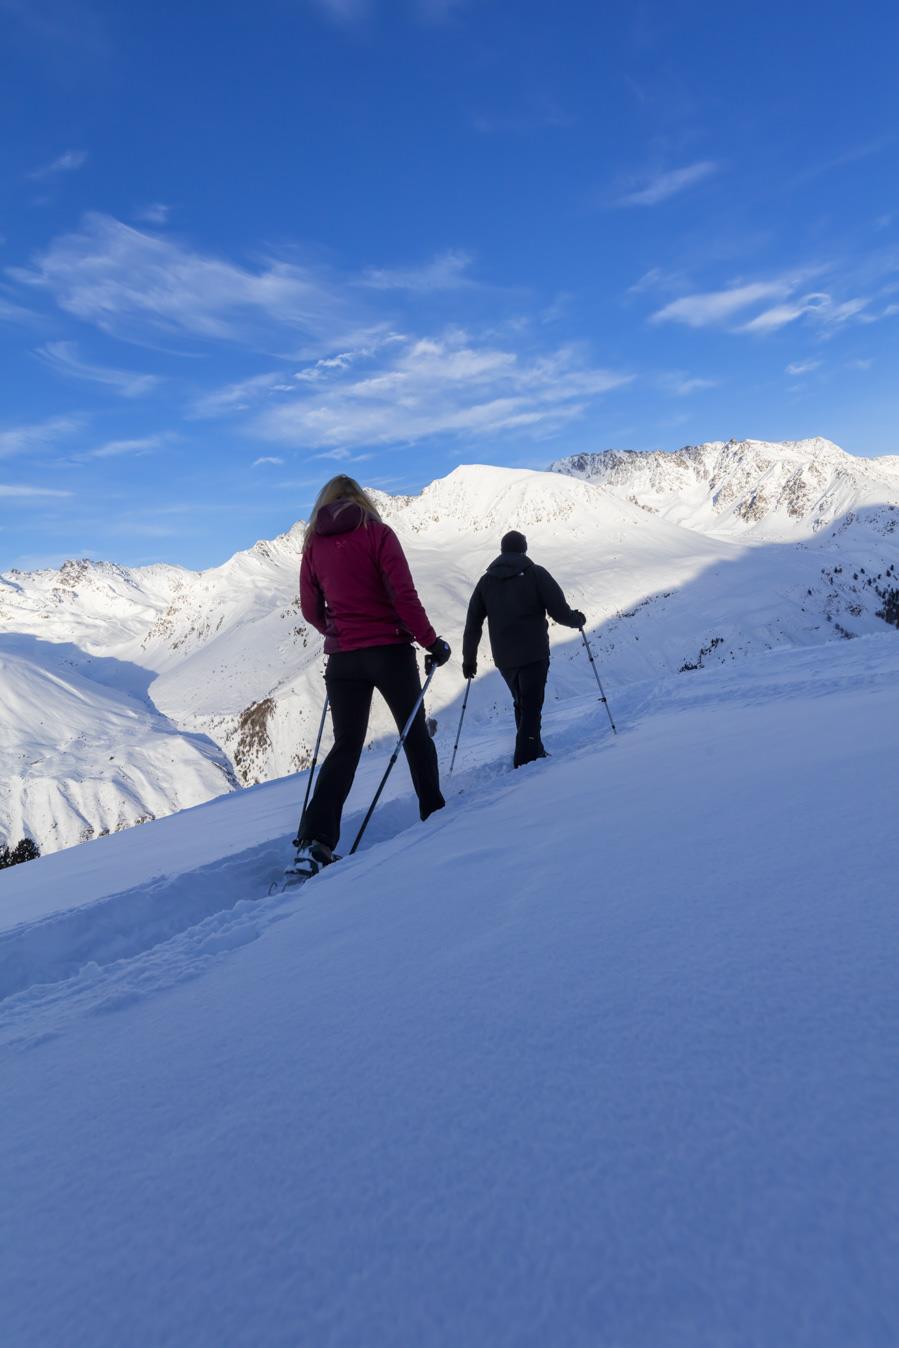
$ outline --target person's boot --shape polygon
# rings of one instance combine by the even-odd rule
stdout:
[[[315,875],[325,866],[331,864],[334,860],[332,849],[317,840],[303,839],[296,839],[297,852],[292,872],[299,875],[305,875],[309,878]]]

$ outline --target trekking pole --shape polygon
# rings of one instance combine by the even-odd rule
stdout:
[[[423,703],[437,667],[436,664],[431,670],[399,737],[387,767],[348,855],[355,853],[375,809],[388,778]]]
[[[461,736],[463,722],[472,680],[468,678],[459,720],[456,739],[453,750],[449,771],[449,775],[452,775],[457,752]]]
[[[304,800],[297,832],[297,836],[294,841],[295,845],[299,845],[302,822],[309,799],[327,714],[329,706],[329,695],[326,691],[326,696],[320,722],[312,760],[308,777]]]
[[[604,693],[597,667],[590,645],[583,627],[579,628],[599,688],[600,696],[600,700],[605,704],[611,727],[613,733],[618,734],[615,725],[609,706],[608,701]]]

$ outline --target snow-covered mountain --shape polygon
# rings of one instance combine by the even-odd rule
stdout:
[[[45,851],[114,831],[199,803],[237,785],[229,760],[212,740],[180,731],[155,708],[143,690],[151,677],[147,672],[107,657],[91,657],[70,643],[41,641],[27,636],[0,634],[0,821],[0,831],[14,841],[26,835],[36,836]]]
[[[752,440],[717,442],[686,446],[676,452],[609,451],[576,455],[556,461],[551,470],[606,487],[616,495],[666,519],[692,529],[727,538],[752,538],[768,541],[788,541],[819,532],[863,513],[870,528],[890,531],[896,527],[895,509],[899,504],[899,455],[868,458],[851,455],[821,437],[798,441],[776,443]]]
[[[740,663],[618,688],[614,739],[591,688],[547,708],[552,759],[512,772],[506,731],[489,718],[489,686],[477,683],[446,810],[419,824],[404,765],[397,767],[360,850],[295,892],[265,897],[288,859],[298,783],[279,780],[3,873],[0,890],[0,1180],[6,1236],[0,1274],[4,1348],[157,1346],[568,1348],[893,1348],[899,1340],[899,1283],[895,1276],[895,1027],[899,1011],[895,767],[899,749],[899,640],[884,627],[881,637],[760,654]],[[363,764],[344,819],[351,839],[386,759],[386,749]]]
[[[532,555],[556,574],[572,604],[584,609],[610,690],[698,665],[736,661],[758,651],[884,631],[878,612],[899,568],[899,473],[896,460],[856,460],[822,441],[775,447],[748,442],[655,456],[598,456],[613,481],[585,482],[586,460],[560,473],[462,466],[413,497],[378,496],[379,505],[405,544],[423,601],[438,629],[458,650],[470,591],[509,527],[526,530]],[[8,728],[0,742],[0,767],[8,786],[0,801],[0,836],[30,833],[45,851],[173,810],[230,789],[295,772],[308,764],[323,697],[321,640],[299,614],[297,579],[303,525],[200,573],[165,565],[133,569],[81,560],[52,571],[0,575],[0,654],[11,672],[3,678]],[[800,471],[844,482],[839,502],[831,484],[828,524],[761,538],[760,525],[717,529],[721,491],[714,462],[752,483],[789,479]],[[563,699],[581,692],[589,676],[580,642],[569,629],[554,628],[550,698]],[[463,684],[457,658],[435,680],[430,710],[438,715],[455,702]],[[485,639],[481,654],[484,706],[505,722],[507,696],[491,666]],[[376,699],[370,738],[375,742],[392,728]],[[53,686],[52,708],[23,690],[42,681]],[[645,478],[624,481],[632,463]]]

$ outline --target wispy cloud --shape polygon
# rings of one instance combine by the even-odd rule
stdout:
[[[474,283],[467,273],[472,261],[471,257],[463,252],[450,250],[419,267],[391,269],[387,268],[371,268],[363,273],[361,285],[376,290],[405,290],[426,293],[435,291],[471,287]]]
[[[16,426],[0,431],[0,457],[7,457],[50,448],[59,441],[79,431],[83,424],[83,419],[76,416],[57,416],[43,421]]]
[[[752,319],[740,325],[737,330],[744,333],[765,334],[775,331],[811,312],[827,306],[829,302],[829,296],[822,292],[815,292],[790,301],[777,304],[763,311]]]
[[[767,282],[757,282],[733,286],[722,290],[688,295],[672,301],[650,316],[650,321],[656,323],[675,321],[697,328],[716,325],[727,321],[742,310],[762,301],[786,296],[792,288],[788,281],[779,280]]]
[[[618,198],[616,205],[623,206],[653,206],[667,200],[704,180],[719,171],[720,165],[713,161],[699,161],[684,167],[659,173],[633,190]]]
[[[275,392],[289,393],[295,390],[289,376],[283,372],[269,372],[225,385],[198,398],[191,409],[193,415],[202,418],[210,418],[245,411],[254,406],[262,396]]]
[[[350,462],[355,463],[369,461],[375,456],[370,453],[354,454],[344,448],[338,448],[320,453],[314,456],[317,460],[331,460],[341,462]]]
[[[88,158],[87,151],[74,151],[70,150],[62,154],[53,160],[29,172],[27,176],[34,181],[45,181],[63,173],[76,171],[84,166]]]
[[[310,365],[293,371],[284,370],[268,372],[228,384],[201,396],[192,404],[191,415],[201,418],[212,418],[246,411],[280,394],[296,393],[299,386],[319,384],[347,371],[354,365],[372,359],[382,348],[405,344],[409,339],[401,334],[389,332],[367,345],[320,358]]]
[[[817,326],[819,339],[831,336],[843,325],[851,322],[870,323],[884,316],[869,313],[870,299],[860,296],[838,301],[830,291],[802,291],[809,280],[833,268],[817,265],[798,269],[772,279],[732,285],[721,290],[682,295],[649,316],[652,323],[678,322],[694,328],[717,327],[729,328],[732,332],[764,337],[804,319]],[[758,310],[746,318],[746,311]]]
[[[464,333],[456,332],[441,337],[410,340],[398,349],[382,353],[376,367],[363,375],[340,371],[324,389],[314,384],[305,397],[294,397],[267,408],[252,423],[253,433],[265,439],[302,448],[346,450],[364,445],[413,443],[438,434],[497,433],[513,430],[542,434],[582,415],[588,405],[603,394],[631,382],[631,374],[589,367],[571,347],[562,347],[550,354],[525,360],[512,350],[477,344]]]
[[[143,396],[155,390],[161,381],[157,376],[90,364],[79,359],[75,342],[56,341],[39,348],[35,353],[41,360],[58,374],[113,388],[122,396],[132,398]]]
[[[800,172],[795,179],[795,183],[804,183],[830,172],[865,160],[879,154],[896,143],[896,134],[889,134],[851,147]]]
[[[657,266],[649,269],[634,283],[629,287],[626,293],[633,296],[654,291],[663,292],[667,291],[676,293],[686,288],[687,284],[687,278],[683,272],[668,270]]]
[[[791,362],[785,367],[785,373],[795,377],[801,376],[812,373],[821,366],[822,361],[814,359],[811,359],[803,361]]]
[[[156,451],[172,441],[172,436],[164,433],[138,438],[113,440],[86,452],[79,457],[86,460],[106,459],[127,456],[141,456]]]
[[[135,219],[142,222],[161,226],[167,224],[171,213],[171,206],[160,202],[155,202],[147,205],[136,211],[134,215]]]
[[[72,493],[67,490],[52,489],[22,484],[8,484],[0,483],[0,497],[14,498],[21,501],[71,497]]]
[[[855,320],[862,322],[872,322],[877,320],[864,312],[870,302],[864,298],[854,298],[837,304],[828,292],[815,292],[775,306],[762,312],[749,322],[740,326],[737,331],[763,335],[781,328],[807,315],[831,333],[842,324]]]
[[[38,315],[25,307],[0,297],[0,322],[17,324],[38,322]]]
[[[663,389],[679,397],[684,397],[699,392],[706,391],[719,386],[719,380],[705,377],[691,376],[682,373],[674,372],[662,377],[661,382]]]
[[[27,268],[12,268],[8,274],[18,283],[50,293],[61,309],[114,335],[136,341],[159,341],[160,336],[241,342],[261,346],[288,339],[311,350],[357,344],[379,325],[365,323],[359,303],[351,304],[346,287],[323,273],[280,259],[268,260],[253,269],[187,248],[172,238],[141,231],[104,214],[89,214],[79,231],[59,238]]]
[[[283,465],[285,461],[282,457],[276,456],[262,456],[255,459],[252,466],[257,467],[267,465],[274,465],[279,466]]]

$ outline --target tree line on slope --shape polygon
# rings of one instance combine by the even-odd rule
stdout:
[[[40,856],[40,851],[36,843],[30,837],[24,837],[12,848],[6,845],[0,846],[0,869],[36,859]]]

